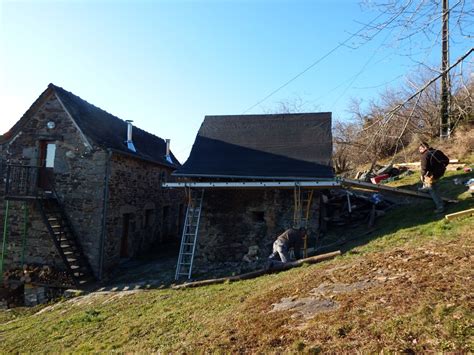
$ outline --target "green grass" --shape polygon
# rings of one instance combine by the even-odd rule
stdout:
[[[333,260],[251,280],[184,290],[160,289],[126,293],[99,293],[51,305],[11,311],[0,311],[0,352],[58,352],[62,351],[93,352],[105,351],[136,352],[204,352],[303,352],[307,353],[352,351],[377,352],[382,350],[397,351],[474,351],[472,305],[469,297],[472,287],[471,257],[474,237],[473,220],[467,217],[448,222],[433,214],[431,201],[392,211],[377,221],[377,231],[344,247],[345,254]],[[333,299],[339,303],[339,308],[308,320],[292,317],[292,311],[270,313],[271,305],[284,297],[307,297],[312,289],[323,283],[351,283],[376,276],[380,270],[392,275],[405,275],[363,291],[334,295]],[[441,183],[442,190],[451,197],[459,197],[462,201],[449,207],[449,213],[474,206],[472,198],[451,181],[462,172],[452,172]]]

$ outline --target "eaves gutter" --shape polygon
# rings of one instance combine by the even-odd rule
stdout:
[[[159,162],[155,160],[148,158],[143,157],[135,154],[125,152],[118,149],[112,148],[106,148],[106,149],[111,151],[111,152],[123,155],[129,157],[133,158],[147,162],[157,165],[175,170],[179,168],[179,166],[175,166],[170,164]]]
[[[260,181],[220,182],[171,182],[162,184],[162,188],[200,188],[204,189],[206,188],[213,189],[252,188],[293,188],[297,187],[310,188],[332,188],[341,186],[339,181],[335,180],[326,180],[300,181],[270,181],[266,182]]]

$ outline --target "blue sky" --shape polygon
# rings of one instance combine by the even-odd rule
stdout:
[[[182,163],[187,157],[204,115],[241,114],[344,41],[378,14],[361,8],[358,1],[343,0],[283,1],[258,0],[186,1],[87,1],[73,0],[63,1],[3,0],[0,6],[0,66],[0,131],[5,132],[15,123],[47,86],[51,82],[124,119],[133,119],[136,125],[163,138],[170,138],[172,149]],[[371,100],[389,84],[395,86],[403,81],[405,76],[415,69],[415,63],[401,54],[406,48],[404,43],[397,43],[394,31],[385,30],[373,40],[355,49],[348,46],[341,47],[287,86],[247,113],[273,112],[282,100],[303,102],[303,111],[332,111],[334,119],[349,119],[348,106],[351,98]],[[434,46],[433,50],[421,54],[426,62],[437,63],[439,49]],[[471,44],[462,42],[453,49],[452,59],[463,53]]]

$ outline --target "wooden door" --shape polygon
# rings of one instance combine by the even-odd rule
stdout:
[[[130,222],[130,214],[123,214],[122,236],[121,241],[120,258],[126,258],[129,256],[128,249],[129,230]]]
[[[39,173],[38,186],[45,190],[50,190],[54,183],[54,170],[56,147],[56,143],[49,141],[39,141]]]

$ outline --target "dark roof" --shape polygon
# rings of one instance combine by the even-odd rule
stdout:
[[[175,176],[204,177],[222,177],[280,179],[288,179],[333,178],[332,153],[331,113],[303,113],[295,114],[251,115],[229,116],[206,116],[196,137],[190,156],[183,166],[174,172]]]
[[[19,122],[8,132],[8,136],[11,136],[13,132],[20,129],[25,118],[33,114],[40,103],[42,97],[47,98],[53,91],[58,97],[86,137],[99,146],[111,149],[118,152],[128,154],[142,159],[149,160],[171,167],[181,166],[175,156],[171,152],[171,158],[175,164],[168,163],[165,158],[166,150],[166,143],[163,139],[145,131],[135,126],[133,128],[133,142],[137,152],[130,151],[125,143],[127,130],[127,122],[91,104],[70,92],[50,83],[47,89],[25,114]]]

